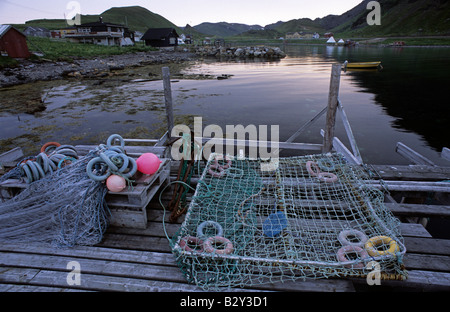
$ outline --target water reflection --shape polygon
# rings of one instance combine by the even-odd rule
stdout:
[[[399,50],[393,48],[382,53],[384,67],[383,71],[378,73],[364,72],[349,72],[349,74],[362,91],[375,94],[375,102],[383,107],[386,113],[396,118],[393,125],[396,129],[413,132],[422,136],[433,149],[440,152],[444,146],[449,146],[449,137],[444,134],[449,132],[450,107],[446,98],[446,90],[450,84],[450,54],[441,52],[449,49],[412,48]]]
[[[449,146],[448,138],[449,108],[445,101],[447,88],[449,84],[450,56],[447,49],[406,48],[402,50],[391,48],[349,48],[329,46],[285,46],[287,58],[277,61],[244,61],[220,62],[208,59],[196,63],[184,71],[185,77],[192,78],[192,74],[201,74],[203,78],[225,75],[230,79],[176,79],[172,85],[176,123],[192,125],[194,116],[202,116],[204,124],[231,125],[280,125],[280,139],[285,140],[326,106],[329,86],[331,64],[337,62],[382,60],[384,67],[382,71],[347,72],[342,74],[340,97],[351,123],[364,160],[370,163],[405,163],[404,159],[395,153],[395,142],[402,141],[438,163],[442,161],[438,155],[443,146]],[[73,144],[97,144],[104,141],[110,133],[120,133],[127,137],[156,138],[164,133],[166,124],[162,81],[133,80],[126,76],[120,79],[43,82],[21,86],[0,89],[1,152],[19,145],[31,153],[38,146],[50,140]],[[297,142],[321,143],[320,129],[324,127],[323,118],[302,133]],[[31,104],[41,101],[45,104],[44,109],[35,111],[27,111]],[[345,131],[339,122],[335,133],[345,142]],[[150,69],[141,68],[142,78],[148,77]]]

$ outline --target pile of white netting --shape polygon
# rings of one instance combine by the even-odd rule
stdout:
[[[12,170],[0,179],[0,183],[7,183],[10,178],[20,179],[27,183],[27,187],[13,198],[0,203],[0,242],[13,242],[24,243],[35,242],[46,243],[60,247],[72,247],[78,245],[94,245],[101,242],[109,224],[110,214],[105,198],[108,190],[103,180],[112,174],[119,174],[126,178],[131,177],[136,171],[136,162],[125,155],[123,139],[118,135],[112,135],[108,140],[107,145],[101,144],[86,155],[77,159],[73,158],[69,164],[52,169],[53,163],[52,153],[48,156],[43,152],[36,158],[28,158],[21,162]],[[112,145],[115,138],[120,140],[121,146]],[[61,162],[61,156],[54,161]]]
[[[399,229],[399,222],[384,205],[384,194],[369,183],[369,175],[362,167],[348,164],[340,154],[323,154],[278,159],[274,170],[268,171],[261,170],[262,161],[228,157],[212,154],[198,184],[182,227],[171,240],[171,246],[178,264],[188,281],[206,289],[215,289],[220,286],[231,287],[246,287],[257,284],[294,280],[301,278],[364,277],[378,267],[381,278],[402,279],[407,275],[403,265],[403,256],[406,251]]]

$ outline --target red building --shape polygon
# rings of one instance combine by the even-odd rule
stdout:
[[[10,25],[0,25],[0,52],[6,52],[10,57],[15,58],[27,58],[31,55],[28,49],[28,46],[26,40],[26,36],[21,32],[15,28]]]

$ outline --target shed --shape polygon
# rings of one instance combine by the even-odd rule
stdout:
[[[51,37],[51,32],[47,28],[41,27],[31,26],[27,26],[23,31],[23,32],[26,36],[39,37]]]
[[[145,44],[155,47],[170,47],[178,45],[178,38],[179,36],[174,28],[149,28],[140,40],[145,40]]]
[[[26,36],[21,32],[17,29],[9,25],[0,25],[0,51],[5,51],[8,55],[13,58],[28,58],[32,54],[30,54],[26,40]]]

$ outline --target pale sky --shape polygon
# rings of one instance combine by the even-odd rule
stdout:
[[[222,22],[250,24],[258,24],[262,26],[280,21],[286,21],[306,17],[313,19],[331,14],[342,14],[358,4],[363,0],[80,0],[76,1],[68,0],[0,0],[0,24],[6,24],[23,23],[28,20],[45,18],[50,19],[64,19],[65,13],[68,17],[74,12],[76,7],[80,8],[81,14],[99,14],[112,7],[135,6],[141,6],[164,17],[178,26],[184,26],[188,24],[194,26],[204,22]],[[74,1],[76,6],[72,5]]]

